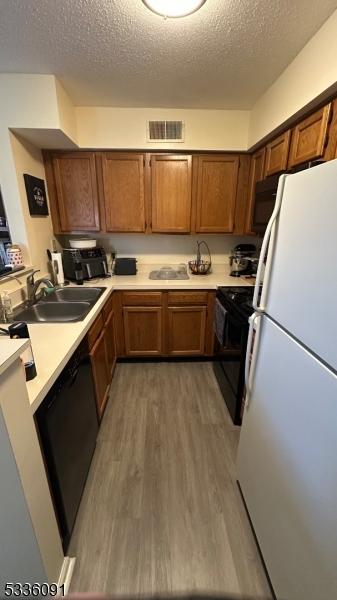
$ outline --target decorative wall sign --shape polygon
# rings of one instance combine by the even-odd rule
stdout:
[[[24,178],[28,202],[29,206],[29,210],[31,215],[49,215],[48,209],[46,193],[44,180],[35,177],[28,174],[24,174]]]

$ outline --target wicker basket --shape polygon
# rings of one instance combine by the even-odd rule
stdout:
[[[189,268],[192,274],[200,275],[204,275],[208,273],[211,267],[211,262],[202,260],[198,262],[197,260],[193,260],[188,262]]]
[[[192,274],[199,275],[206,275],[210,271],[212,263],[211,260],[211,255],[207,244],[205,241],[197,242],[197,256],[196,260],[188,261],[189,268]],[[201,244],[206,246],[209,257],[207,260],[201,259],[201,253],[200,248]]]

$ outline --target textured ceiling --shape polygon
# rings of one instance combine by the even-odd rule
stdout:
[[[53,73],[60,79],[76,105],[140,106],[249,109],[257,98],[272,83],[336,8],[337,0],[208,0],[199,11],[186,18],[166,20],[149,11],[140,0],[0,0],[0,72],[35,73]]]

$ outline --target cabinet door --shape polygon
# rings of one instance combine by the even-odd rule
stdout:
[[[256,152],[252,155],[250,171],[249,177],[248,196],[248,206],[247,215],[246,232],[251,234],[253,230],[252,226],[254,210],[255,190],[256,183],[264,178],[264,170],[265,156],[266,150],[263,148]]]
[[[100,231],[100,226],[98,196],[95,161],[94,153],[90,152],[71,152],[73,153],[59,154],[53,157],[53,166],[55,177],[55,184],[60,223],[60,228],[62,232],[80,231]]]
[[[90,356],[95,386],[96,400],[98,414],[100,418],[102,415],[107,401],[109,389],[110,379],[108,372],[106,350],[105,329],[103,331],[90,352]]]
[[[206,316],[207,310],[206,306],[180,306],[178,307],[168,307],[168,320],[167,343],[168,355],[203,355],[205,352]]]
[[[111,381],[114,372],[116,361],[116,348],[115,331],[114,314],[115,313],[111,312],[106,322],[105,327],[104,335],[106,351],[107,370],[108,372],[109,381]]]
[[[127,356],[140,355],[162,355],[162,307],[123,307],[124,332],[125,336],[125,352]]]
[[[284,133],[275,139],[266,146],[265,173],[264,172],[265,177],[286,170],[287,166],[288,159],[290,138],[291,132],[289,130]]]
[[[152,155],[150,160],[151,170],[152,232],[181,233],[189,233],[191,229],[192,177],[192,157],[185,155]]]
[[[327,138],[329,118],[331,113],[331,105],[330,103],[305,119],[294,128],[292,137],[289,162],[289,168],[307,161],[317,159],[323,156]]]
[[[108,152],[103,154],[102,160],[104,195],[104,200],[106,220],[106,229],[110,232],[145,232],[145,226],[144,175],[144,155],[135,153],[116,153]]]
[[[203,155],[198,157],[198,168],[196,197],[197,201],[196,224],[196,231],[205,233],[232,232],[234,227],[235,202],[237,186],[239,162],[239,157],[231,155]]]

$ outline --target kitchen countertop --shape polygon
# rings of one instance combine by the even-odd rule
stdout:
[[[108,298],[114,290],[187,289],[205,289],[214,290],[221,286],[233,286],[254,285],[252,280],[247,280],[241,277],[236,278],[229,276],[229,265],[215,265],[211,274],[204,276],[198,276],[190,275],[190,280],[149,280],[149,274],[151,270],[158,268],[158,265],[140,265],[137,275],[131,276],[115,276],[105,279],[96,279],[84,284],[86,286],[103,286],[107,288],[83,321],[71,323],[40,323],[28,325],[37,371],[37,376],[27,383],[28,394],[32,412],[35,412],[81,341],[84,337]]]
[[[139,265],[137,274],[132,276],[112,276],[111,279],[115,290],[140,289],[138,290],[155,289],[216,289],[220,286],[231,286],[254,285],[251,280],[240,277],[233,277],[229,275],[230,270],[229,265],[213,265],[212,272],[206,275],[189,275],[189,280],[149,280],[149,273],[153,270],[159,269],[161,265]]]
[[[11,366],[11,365],[23,352],[29,345],[29,341],[25,339],[11,339],[7,336],[2,336],[0,340],[0,375],[7,369]]]

